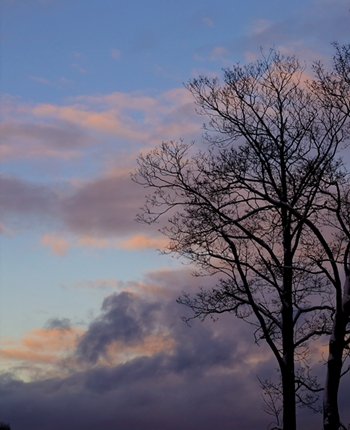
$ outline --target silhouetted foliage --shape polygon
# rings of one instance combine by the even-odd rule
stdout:
[[[9,424],[2,422],[0,422],[0,430],[11,430],[11,428]]]

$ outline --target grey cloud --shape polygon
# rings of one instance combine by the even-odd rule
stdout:
[[[58,201],[57,193],[46,185],[26,182],[17,178],[2,176],[0,179],[0,214],[4,219],[27,225],[34,222],[34,218],[27,218],[34,214],[36,222],[53,217],[55,212],[57,211]]]
[[[115,341],[120,341],[125,344],[142,344],[145,335],[152,333],[166,333],[175,341],[175,349],[169,353],[160,354],[154,359],[159,361],[156,368],[177,373],[202,374],[208,369],[219,366],[231,368],[232,363],[240,367],[243,362],[237,348],[238,344],[237,339],[248,339],[240,343],[240,348],[244,344],[252,345],[253,339],[253,333],[250,326],[230,315],[224,316],[213,325],[211,321],[201,323],[194,321],[191,328],[182,321],[181,317],[189,314],[188,309],[175,303],[180,286],[187,290],[196,287],[198,279],[191,276],[190,271],[186,270],[177,270],[150,274],[145,282],[155,283],[174,290],[171,297],[154,297],[152,301],[127,292],[115,293],[105,299],[102,306],[102,314],[92,322],[78,344],[77,353],[79,357],[91,362],[95,363],[100,355],[104,355],[109,344]],[[138,367],[141,373],[150,374],[141,370],[149,362],[144,356],[139,363]],[[134,369],[134,365],[126,363],[120,373],[126,375],[128,369]],[[208,278],[200,284],[204,286],[214,282],[214,278]],[[234,321],[234,327],[230,326]]]
[[[259,409],[261,399],[255,376],[242,360],[244,355],[239,348],[245,337],[240,325],[233,325],[229,336],[221,332],[227,322],[196,324],[191,329],[179,319],[183,309],[172,300],[157,298],[153,302],[125,293],[110,295],[103,303],[102,314],[88,327],[88,336],[81,338],[85,346],[90,342],[91,351],[103,351],[106,344],[95,324],[102,323],[110,335],[108,342],[116,337],[125,341],[142,341],[142,333],[154,330],[159,323],[169,330],[176,343],[175,351],[166,351],[150,356],[142,356],[114,367],[97,366],[61,379],[50,379],[28,383],[17,381],[5,375],[0,380],[0,409],[3,413],[2,419],[8,421],[15,430],[34,428],[38,430],[57,430],[63,428],[76,428],[80,430],[93,430],[98,427],[107,430],[126,430],[132,428],[140,430],[167,429],[205,430],[258,429],[267,427],[269,420]],[[257,406],[257,413],[249,413],[253,404]],[[183,272],[184,279],[187,274]]]
[[[134,219],[144,200],[145,190],[131,181],[130,176],[126,175],[117,177],[103,177],[89,181],[79,188],[74,189],[67,184],[40,184],[6,176],[0,177],[0,213],[9,226],[13,224],[28,227],[43,221],[52,228],[58,225],[67,231],[75,234],[94,235],[101,237],[110,237],[117,234],[122,237],[131,233],[135,233],[145,230],[149,233],[150,229],[140,224],[136,223]],[[35,217],[28,217],[35,214]]]
[[[216,336],[220,338],[219,330],[216,324],[209,324],[204,333],[184,326],[188,334],[180,339],[184,343],[182,351],[193,349],[193,359],[191,365],[185,364],[180,368],[172,355],[165,352],[151,357],[140,357],[115,367],[99,367],[75,374],[63,379],[51,379],[29,383],[15,381],[8,377],[0,378],[0,405],[3,420],[9,421],[15,430],[24,430],[32,427],[38,430],[58,430],[62,428],[76,428],[80,430],[94,430],[99,427],[108,430],[126,430],[130,429],[147,430],[162,428],[172,430],[183,428],[187,430],[212,430],[216,429],[227,430],[234,428],[242,430],[261,430],[266,428],[271,419],[260,410],[261,395],[256,376],[263,370],[267,377],[265,366],[251,368],[251,365],[240,361],[245,357],[239,350],[232,356],[230,365],[221,361],[221,365],[210,359],[205,367],[201,366],[201,355],[206,354],[205,345],[210,344]],[[306,430],[319,427],[321,422],[321,416],[301,411],[299,429]],[[241,334],[232,323],[231,330],[236,336],[236,347],[241,344]],[[228,338],[225,344],[233,346],[233,338]],[[343,386],[342,396],[347,394]],[[176,352],[181,356],[181,348]]]
[[[341,43],[349,43],[349,20],[350,16],[349,7],[349,2],[346,0],[337,0],[333,1],[325,0],[311,2],[312,6],[306,16],[306,19],[302,21],[302,29],[310,38],[314,39],[314,34],[319,41],[327,40],[329,42],[337,40]]]
[[[21,142],[31,142],[29,141],[42,142],[48,147],[52,147],[64,149],[71,149],[84,146],[92,142],[92,140],[83,129],[71,123],[62,121],[55,124],[47,124],[43,123],[39,124],[11,123],[6,123],[0,124],[1,139],[4,144],[10,142],[16,143]]]
[[[234,428],[242,430],[261,430],[267,427],[271,419],[261,411],[261,392],[256,376],[266,378],[275,376],[275,364],[273,358],[254,363],[250,359],[254,353],[267,353],[267,348],[263,345],[259,348],[253,344],[253,328],[227,314],[214,323],[208,320],[203,323],[195,321],[191,329],[179,318],[186,310],[174,302],[175,292],[172,296],[155,296],[152,300],[128,293],[113,294],[105,299],[100,316],[94,320],[81,340],[78,350],[84,345],[83,351],[89,359],[104,352],[108,343],[116,339],[126,342],[142,342],[143,335],[161,327],[173,338],[175,346],[173,350],[160,352],[151,356],[142,356],[113,367],[98,365],[64,378],[49,379],[28,383],[13,380],[10,375],[0,377],[0,401],[1,419],[10,422],[14,430],[34,429],[39,430],[58,430],[62,428],[76,428],[80,430],[94,430],[99,427],[108,430],[126,430],[130,429],[147,430],[162,428],[172,430],[183,428],[187,430],[228,430]],[[212,278],[205,279],[191,278],[187,270],[149,274],[146,281],[151,284],[157,283],[177,290],[193,288],[199,283],[207,287],[213,282]],[[302,409],[299,414],[299,430],[321,427],[321,416]],[[343,417],[348,423],[350,410],[348,403],[342,401]],[[342,381],[341,399],[347,398],[346,381]]]
[[[147,51],[153,49],[157,46],[158,42],[158,38],[154,30],[142,30],[137,33],[135,37],[133,43],[131,47],[132,52],[140,52]]]
[[[194,379],[189,382],[184,378],[178,379],[170,373],[158,372],[157,376],[152,375],[152,379],[130,379],[131,371],[122,378],[116,378],[114,368],[102,375],[99,368],[89,372],[88,378],[100,381],[108,380],[114,382],[114,389],[104,393],[89,390],[86,384],[86,374],[78,374],[62,381],[50,380],[27,384],[10,380],[0,382],[1,404],[4,419],[10,422],[14,430],[21,430],[32,428],[38,430],[59,430],[63,428],[76,428],[80,430],[94,430],[99,427],[108,430],[126,430],[131,428],[141,430],[167,429],[172,430],[183,428],[187,430],[213,430],[218,428],[225,430],[235,428],[251,430],[265,428],[269,421],[258,411],[253,414],[249,413],[253,401],[260,401],[256,393],[250,391],[250,381],[237,374],[229,378],[225,375],[217,374]],[[160,362],[153,359],[146,359],[150,368],[156,369]],[[138,376],[140,361],[135,361],[133,369]]]
[[[100,178],[90,181],[75,192],[69,197],[62,201],[62,218],[68,228],[72,231],[86,234],[90,233],[104,236],[115,233],[130,233],[145,228],[133,221],[139,208],[143,204],[145,191],[142,188],[132,182],[129,175],[124,176]]]
[[[294,11],[296,12],[286,19],[279,21],[272,22],[259,32],[253,33],[250,30],[248,35],[233,43],[232,48],[236,51],[248,50],[257,52],[261,46],[266,50],[274,46],[278,48],[280,46],[295,49],[295,53],[300,60],[304,60],[309,63],[320,59],[320,55],[332,55],[332,51],[331,42],[336,41],[340,43],[348,43],[349,35],[349,5],[347,0],[339,0],[333,1],[324,0],[320,1],[309,1]]]
[[[53,318],[48,320],[45,326],[45,328],[52,329],[59,329],[63,331],[70,330],[71,328],[71,324],[70,319],[66,318]]]
[[[156,320],[154,313],[158,306],[157,304],[153,304],[141,303],[139,299],[133,297],[132,293],[123,292],[118,294],[114,294],[106,298],[103,303],[102,308],[103,314],[90,325],[87,331],[80,340],[77,351],[79,357],[92,363],[95,363],[100,355],[104,355],[108,346],[114,341],[120,341],[127,345],[142,343],[144,336],[152,330]]]

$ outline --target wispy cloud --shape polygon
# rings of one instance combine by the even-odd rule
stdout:
[[[135,250],[154,249],[158,248],[163,249],[168,244],[168,240],[162,237],[160,238],[152,238],[145,235],[136,235],[126,240],[121,242],[121,247],[125,249]]]
[[[4,222],[8,229],[40,224],[44,230],[41,244],[48,247],[57,254],[63,255],[70,246],[105,248],[144,248],[164,243],[156,239],[152,240],[140,233],[146,230],[144,225],[136,223],[134,219],[144,198],[144,192],[143,188],[133,183],[128,174],[118,176],[108,176],[85,182],[77,188],[67,185],[63,189],[60,183],[57,187],[45,184],[38,184],[11,177],[0,177],[1,187],[1,198],[2,204],[0,210]],[[55,233],[46,229],[49,225],[61,227]],[[151,233],[148,228],[146,234]]]
[[[58,233],[45,233],[40,240],[40,245],[49,248],[52,253],[58,256],[65,256],[69,249],[76,248],[105,249],[112,249],[134,251],[164,249],[168,243],[167,239],[163,237],[151,237],[144,235],[131,235],[128,239],[124,239],[101,237],[83,235],[79,236],[74,236],[66,235],[66,238]]]
[[[318,59],[324,60],[324,55],[328,55],[328,59],[332,55],[332,51],[330,43],[335,40],[341,43],[348,43],[349,15],[349,2],[346,0],[337,0],[333,1],[325,0],[306,2],[295,9],[295,12],[283,20],[268,20],[260,18],[255,18],[247,28],[247,32],[245,36],[240,38],[232,44],[233,49],[243,49],[247,52],[258,53],[260,48],[268,49],[274,46],[278,49],[283,48],[291,51],[298,56],[300,60],[309,62]]]
[[[53,85],[50,80],[46,79],[42,77],[31,76],[29,77],[30,79],[43,84],[48,85]]]
[[[253,34],[257,35],[265,33],[273,26],[273,23],[274,22],[263,19],[257,19],[252,22],[251,27],[252,27],[251,30]]]
[[[111,57],[115,60],[120,60],[121,54],[121,52],[120,51],[116,49],[112,49],[111,52]]]
[[[0,131],[2,138],[2,142],[0,146],[0,156],[3,161],[19,159],[57,158],[58,159],[67,160],[81,156],[83,148],[90,145],[95,141],[82,128],[69,121],[59,121],[52,124],[48,124],[44,122],[14,121],[6,121],[0,125]]]
[[[61,256],[66,255],[69,244],[68,240],[65,239],[61,237],[57,237],[53,235],[47,234],[45,234],[41,239],[40,243],[44,246],[48,246],[50,248],[51,252],[57,255]]]
[[[204,17],[202,20],[207,26],[212,27],[214,25],[213,20],[209,17]]]
[[[55,157],[67,159],[84,153],[76,151],[84,146],[103,141],[107,138],[118,138],[130,153],[130,143],[136,148],[142,146],[148,147],[158,143],[162,140],[182,137],[191,139],[200,134],[200,122],[195,112],[192,96],[184,89],[174,89],[153,97],[148,95],[138,94],[115,93],[104,95],[74,97],[67,103],[61,105],[45,103],[32,104],[19,102],[16,98],[4,98],[3,108],[2,135],[2,157],[10,159],[28,157]]]
[[[101,95],[75,97],[62,104],[25,103],[10,97],[5,100],[3,112],[4,119],[0,126],[3,139],[0,151],[3,161],[12,163],[22,161],[28,164],[33,160],[49,159],[66,169],[70,163],[85,157],[97,172],[93,177],[81,177],[77,174],[74,178],[58,179],[53,176],[47,181],[34,182],[12,176],[2,176],[2,204],[1,211],[8,227],[24,225],[28,227],[35,217],[36,227],[39,219],[46,221],[41,232],[41,244],[48,247],[58,255],[63,255],[72,247],[111,248],[137,250],[163,246],[165,240],[148,237],[150,230],[146,232],[145,227],[133,221],[144,200],[145,190],[130,180],[129,172],[134,169],[136,156],[141,148],[149,149],[163,140],[183,137],[192,140],[200,135],[201,120],[195,112],[192,96],[184,89],[173,89],[157,95],[116,93]],[[49,173],[49,164],[45,167]]]
[[[213,49],[212,50],[210,54],[211,59],[214,60],[221,59],[228,55],[229,51],[224,47],[222,46],[218,46]]]
[[[55,86],[60,88],[65,87],[68,85],[73,85],[74,83],[75,82],[71,80],[64,77],[62,77],[56,80],[52,81],[48,79],[42,77],[34,76],[29,76],[29,79],[42,84],[50,86]]]

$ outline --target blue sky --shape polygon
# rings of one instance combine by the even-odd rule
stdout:
[[[32,427],[42,430],[68,425],[60,411],[80,429],[89,430],[103,422],[106,429],[147,428],[179,428],[182,424],[172,411],[175,406],[188,418],[188,429],[195,428],[198,417],[195,412],[200,405],[203,430],[214,429],[215,416],[220,415],[222,430],[230,428],[233,421],[240,423],[239,429],[257,429],[270,419],[259,411],[261,400],[256,374],[267,374],[274,366],[266,349],[253,346],[251,330],[239,322],[224,318],[217,323],[196,324],[190,331],[179,318],[186,311],[174,302],[183,289],[194,290],[199,282],[190,276],[190,268],[174,258],[158,255],[165,241],[154,228],[137,224],[134,220],[145,194],[143,189],[130,181],[129,173],[135,169],[137,154],[149,150],[164,140],[177,139],[195,140],[200,148],[203,118],[196,114],[193,100],[182,84],[199,75],[220,76],[222,68],[256,59],[261,49],[268,51],[272,46],[286,54],[296,54],[305,64],[308,73],[313,60],[330,65],[333,49],[330,42],[350,43],[350,2],[343,0],[246,0],[187,1],[133,0],[3,0],[1,4],[1,172],[0,350],[3,397],[0,401],[0,420],[9,421],[16,430]],[[123,327],[130,325],[138,328],[129,340],[111,322],[117,313]],[[239,391],[242,398],[241,411],[231,407]],[[17,414],[18,405],[30,399],[31,407]],[[302,424],[307,427],[315,417],[305,414]],[[75,402],[76,410],[69,412],[68,402]],[[159,322],[156,328],[150,322],[151,316]],[[102,342],[103,329],[110,336]],[[159,414],[151,413],[158,403]],[[143,310],[137,318],[131,312]],[[38,395],[30,397],[34,386]],[[81,411],[91,409],[86,418]],[[154,387],[153,394],[146,387]]]

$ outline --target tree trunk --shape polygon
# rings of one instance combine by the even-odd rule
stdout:
[[[295,388],[294,350],[294,335],[293,312],[293,299],[292,295],[293,283],[293,271],[292,267],[293,261],[291,249],[291,240],[289,215],[283,212],[283,222],[285,226],[284,231],[284,263],[283,282],[282,305],[282,335],[283,357],[283,364],[281,369],[283,400],[283,430],[296,430],[296,411]]]
[[[324,395],[323,408],[324,430],[338,430],[340,427],[340,418],[338,406],[338,393],[342,367],[342,360],[345,343],[346,328],[349,320],[350,310],[350,268],[347,268],[342,300],[337,302],[336,313],[334,320],[332,333],[329,344],[329,354],[327,364],[327,372]]]
[[[293,369],[291,365],[286,365],[286,366],[282,373],[283,397],[283,430],[296,430],[296,414],[295,393],[294,362],[293,364]]]
[[[284,304],[282,312],[283,326],[283,365],[281,370],[283,397],[283,430],[296,430],[296,412],[295,389],[294,355],[293,319],[292,306]]]
[[[333,327],[333,332],[329,344],[329,355],[327,363],[327,373],[325,386],[323,406],[324,426],[324,430],[338,430],[340,426],[340,418],[338,408],[338,393],[342,364],[342,360],[344,340],[344,333],[342,320],[341,316],[336,316]]]

